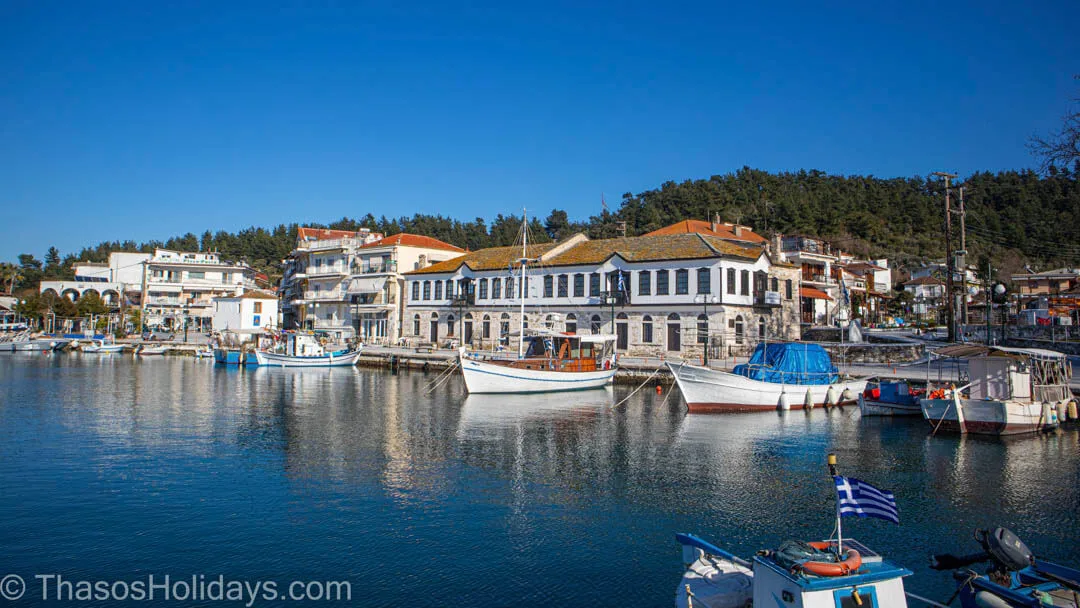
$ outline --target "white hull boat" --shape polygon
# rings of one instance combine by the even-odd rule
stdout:
[[[106,343],[101,340],[94,340],[90,342],[80,345],[79,350],[84,353],[95,354],[109,354],[122,352],[124,348],[124,344]]]
[[[974,345],[955,345],[940,349],[933,354],[938,357],[957,358],[967,362],[969,383],[960,387],[940,386],[919,400],[922,414],[935,433],[941,430],[952,432],[993,435],[1010,435],[1051,431],[1059,426],[1057,407],[1073,398],[1070,388],[1071,368],[1062,353],[1040,349],[1009,348]]]
[[[1011,435],[1049,431],[1058,427],[1059,423],[1055,409],[1048,403],[1026,403],[1014,401],[980,400],[943,398],[920,400],[922,414],[932,428],[952,432],[995,435]]]
[[[741,375],[688,364],[675,364],[668,362],[668,366],[675,377],[690,412],[744,412],[781,409],[781,395],[784,395],[790,409],[803,409],[806,402],[806,392],[810,392],[813,405],[819,407],[826,405],[831,391],[835,400],[831,405],[844,405],[854,403],[856,395],[863,391],[866,385],[865,379],[853,379],[832,384],[817,384],[813,385],[785,384],[755,380]]]
[[[361,352],[359,349],[342,353],[328,353],[324,355],[297,356],[261,351],[255,351],[259,366],[286,367],[337,367],[354,366],[357,362]]]
[[[141,346],[136,350],[136,354],[140,356],[156,356],[163,355],[169,351],[171,347],[165,346],[157,346],[151,347]]]
[[[57,340],[45,338],[40,338],[23,341],[18,341],[10,343],[10,349],[14,352],[49,352],[61,349],[70,342],[66,340]]]
[[[470,358],[463,353],[461,359],[461,367],[467,390],[471,394],[496,393],[534,393],[582,390],[600,388],[612,383],[616,371],[615,367],[593,371],[580,371],[566,372],[549,369],[531,369],[483,361]]]

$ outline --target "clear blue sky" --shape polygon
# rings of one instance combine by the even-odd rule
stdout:
[[[408,5],[394,2],[197,3],[123,2],[8,2],[0,2],[0,259],[13,260],[20,251],[42,256],[50,244],[67,253],[106,239],[161,240],[177,233],[387,214],[440,213],[465,219],[515,212],[525,205],[542,215],[558,207],[581,219],[598,212],[602,191],[610,203],[668,180],[708,177],[748,165],[769,170],[821,169],[829,172],[907,176],[941,170],[969,172],[1034,166],[1024,143],[1030,135],[1057,127],[1071,97],[1080,90],[1072,76],[1080,71],[1080,3],[850,3],[722,3],[615,2],[582,7],[576,2]]]

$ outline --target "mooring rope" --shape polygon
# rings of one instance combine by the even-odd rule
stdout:
[[[612,410],[613,409],[617,408],[631,398],[635,394],[643,388],[648,382],[660,372],[662,368],[658,367],[654,371],[643,383],[636,388],[623,399],[617,403],[612,406]]]

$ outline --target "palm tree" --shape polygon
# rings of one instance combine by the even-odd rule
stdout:
[[[22,277],[20,273],[20,268],[16,265],[5,262],[0,262],[0,288],[2,288],[5,281],[7,282],[7,288],[6,293],[13,294],[15,285]]]

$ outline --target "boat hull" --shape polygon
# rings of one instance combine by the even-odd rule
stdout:
[[[754,380],[735,374],[696,366],[667,363],[675,378],[691,413],[732,413],[771,410],[778,410],[781,393],[786,392],[790,409],[804,409],[807,389],[815,407],[823,407],[826,403],[829,387],[833,388],[839,405],[854,404],[856,399],[842,400],[841,395],[846,388],[856,395],[865,390],[866,380],[849,380],[830,385],[804,385],[778,384]]]
[[[1052,407],[1043,408],[1043,404],[1011,401],[983,400],[959,400],[964,420],[962,426],[957,415],[956,405],[954,399],[921,399],[920,403],[922,414],[931,427],[950,432],[992,435],[1010,435],[1034,433],[1052,430],[1060,426]]]
[[[339,367],[352,366],[356,364],[360,355],[360,349],[339,355],[330,354],[322,356],[294,356],[260,351],[256,351],[255,355],[260,366],[283,367]]]
[[[918,404],[907,404],[890,402],[871,399],[867,399],[864,395],[860,395],[857,400],[860,410],[861,416],[918,416],[922,415],[922,410]]]
[[[118,353],[123,351],[124,347],[122,344],[119,345],[89,346],[84,346],[80,347],[81,352],[93,354],[105,354]]]
[[[610,369],[584,372],[568,372],[549,370],[540,370],[520,369],[464,357],[459,360],[467,391],[471,394],[560,392],[600,388],[612,383],[616,370],[614,366]]]
[[[242,353],[240,350],[219,349],[213,349],[213,356],[216,363],[226,365],[237,365],[256,366],[259,364],[256,354],[251,352]]]

